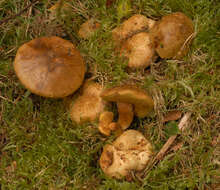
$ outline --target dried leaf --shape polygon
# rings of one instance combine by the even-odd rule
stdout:
[[[177,120],[181,118],[182,112],[178,110],[173,110],[175,111],[171,111],[166,114],[163,120],[163,124],[164,123],[168,121],[173,121]]]

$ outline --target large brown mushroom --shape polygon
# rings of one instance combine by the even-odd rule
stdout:
[[[107,101],[116,102],[128,103],[133,105],[134,107],[134,112],[136,116],[140,117],[144,117],[148,115],[148,113],[152,111],[154,106],[154,103],[151,97],[143,90],[135,86],[131,85],[121,85],[123,86],[119,86],[107,89],[103,91],[102,92],[100,96],[105,100]]]
[[[161,58],[175,58],[180,59],[187,54],[190,45],[192,41],[192,37],[194,30],[193,24],[192,20],[182,13],[180,12],[176,12],[163,17],[162,18],[161,20],[157,22],[150,32],[151,39],[154,45],[157,52]]]
[[[85,69],[85,65],[82,57],[80,53],[72,43],[59,37],[53,36],[51,37],[43,37],[32,40],[22,45],[18,50],[15,58],[14,65],[14,69],[18,77],[23,85],[33,93],[42,96],[55,98],[59,98],[67,96],[71,94],[77,90],[81,85],[84,79]]]
[[[109,144],[105,146],[101,155],[100,160],[100,164],[101,168],[103,171],[107,176],[115,178],[120,179],[124,177],[130,177],[131,172],[140,172],[145,168],[151,157],[153,153],[152,150],[152,146],[148,140],[139,132],[135,130],[127,130],[112,143],[112,145]]]

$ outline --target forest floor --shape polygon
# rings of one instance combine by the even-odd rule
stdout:
[[[70,8],[65,10],[61,5],[53,18],[49,9],[56,1],[48,0],[35,1],[27,0],[0,0],[0,157],[0,189],[5,190],[44,189],[55,190],[73,189],[134,190],[138,189],[175,190],[197,189],[201,190],[218,189],[220,182],[220,29],[220,0],[199,0],[195,1],[183,0],[133,0],[129,3],[128,1],[83,0],[67,1]],[[152,96],[155,102],[154,112],[148,117],[141,119],[136,117],[129,128],[139,130],[153,145],[155,154],[159,152],[170,136],[177,134],[177,137],[167,153],[140,178],[134,174],[133,181],[109,179],[102,171],[99,164],[99,159],[104,145],[113,141],[114,135],[109,138],[102,136],[97,129],[98,122],[79,126],[71,121],[65,101],[61,99],[51,99],[38,96],[31,93],[20,83],[14,72],[13,63],[18,48],[24,43],[38,37],[55,35],[70,41],[75,44],[82,55],[87,65],[86,79],[92,76],[98,83],[108,86],[114,86],[129,81],[135,82],[138,86],[148,91]],[[127,62],[115,55],[111,35],[112,29],[134,14],[139,13],[158,21],[162,16],[178,11],[182,12],[192,19],[195,27],[195,36],[189,54],[182,61],[160,59],[144,70],[129,71],[126,66]],[[100,23],[100,27],[89,40],[80,39],[78,35],[79,26],[91,17]],[[181,118],[186,113],[191,113],[187,129],[181,133],[176,129]],[[125,9],[120,8],[126,4]]]

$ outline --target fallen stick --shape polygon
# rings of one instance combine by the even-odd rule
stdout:
[[[178,135],[174,135],[170,137],[169,138],[166,143],[165,143],[161,149],[154,158],[148,165],[149,166],[145,169],[144,173],[144,176],[146,176],[146,173],[151,169],[152,169],[155,164],[164,157],[165,154],[173,143],[177,136]],[[188,124],[189,119],[191,115],[191,113],[186,113],[182,118],[179,123],[178,126],[178,127],[180,131],[184,131],[189,125]]]

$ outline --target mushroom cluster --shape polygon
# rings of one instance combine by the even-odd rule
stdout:
[[[112,37],[116,44],[120,50],[120,56],[128,57],[128,67],[133,68],[146,68],[154,61],[156,57],[156,53],[162,58],[167,58],[180,59],[187,54],[190,45],[192,41],[194,30],[192,20],[182,13],[181,12],[177,12],[165,16],[157,22],[142,15],[134,15],[117,27],[112,31]]]
[[[18,49],[14,62],[14,69],[16,74],[23,85],[33,93],[41,96],[53,98],[60,98],[65,97],[75,92],[83,83],[81,93],[75,100],[71,106],[70,111],[70,117],[75,123],[80,124],[87,122],[93,122],[98,120],[98,130],[106,136],[110,136],[112,131],[120,131],[120,136],[111,144],[106,145],[103,150],[100,160],[100,165],[104,173],[110,177],[119,179],[130,176],[131,172],[141,172],[145,167],[153,153],[151,144],[141,133],[135,130],[127,130],[131,124],[134,117],[144,118],[153,110],[154,106],[153,100],[147,92],[140,88],[134,85],[123,85],[110,88],[104,89],[102,85],[90,80],[84,81],[84,77],[86,70],[84,61],[80,53],[72,43],[56,36],[51,37],[41,37],[30,41],[24,44]],[[120,56],[124,56],[128,58],[128,67],[133,68],[145,68],[153,62],[157,54],[162,58],[175,58],[180,59],[187,54],[191,42],[194,30],[192,21],[183,13],[177,12],[163,17],[157,22],[142,15],[138,14],[131,17],[113,30],[112,35],[113,39],[116,43]],[[94,19],[90,19],[80,26],[78,34],[81,39],[89,39],[100,26]],[[107,102],[114,102],[117,106],[117,122],[112,111],[106,111]],[[56,10],[61,4],[56,4],[50,11]]]

